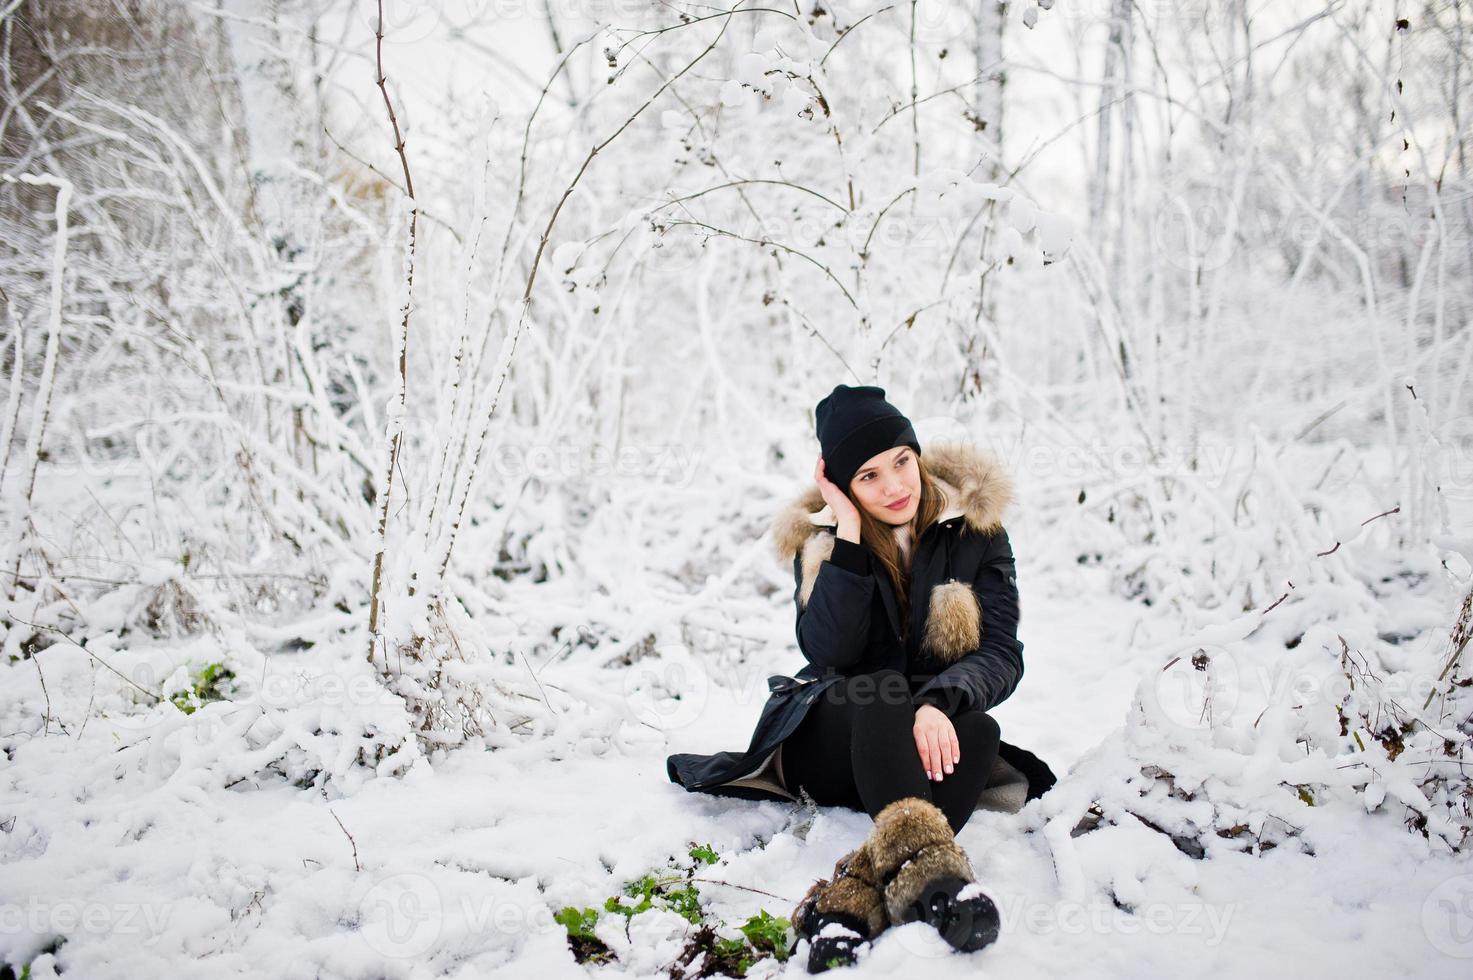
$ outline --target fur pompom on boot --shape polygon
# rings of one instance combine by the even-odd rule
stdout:
[[[944,813],[932,803],[914,796],[889,803],[875,818],[875,828],[865,845],[874,871],[878,874],[887,916],[894,925],[920,920],[930,923],[956,950],[975,951],[994,941],[1000,933],[1000,917],[992,900],[980,890],[964,851],[958,845]]]
[[[813,884],[795,909],[791,921],[796,933],[810,940],[809,973],[822,972],[832,967],[850,965],[855,962],[858,948],[875,938],[889,925],[878,880],[868,854],[863,845],[837,860],[831,879],[820,879]]]

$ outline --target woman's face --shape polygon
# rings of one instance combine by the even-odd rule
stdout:
[[[919,469],[914,450],[909,446],[903,445],[876,455],[862,465],[850,482],[850,492],[860,506],[876,519],[894,525],[904,524],[912,519],[919,507],[921,488]]]

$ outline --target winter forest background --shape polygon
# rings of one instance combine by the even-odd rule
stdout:
[[[800,975],[777,917],[868,832],[864,813],[692,795],[666,781],[666,753],[743,748],[772,674],[797,670],[791,569],[774,558],[767,522],[813,475],[812,405],[837,383],[879,383],[928,438],[966,439],[1002,457],[1020,486],[1008,525],[1018,559],[1027,676],[997,715],[1007,739],[1040,752],[1061,782],[1019,814],[979,812],[958,837],[1005,918],[1000,942],[963,958],[911,925],[884,935],[855,973],[1178,976],[1185,961],[1212,975],[1466,976],[1473,953],[1473,653],[1473,181],[1473,7],[1467,3],[1294,0],[893,0],[465,0],[0,0],[0,747],[0,975],[374,977]]]

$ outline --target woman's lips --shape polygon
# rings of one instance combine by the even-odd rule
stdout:
[[[908,505],[911,498],[909,494],[908,496],[894,504],[886,505],[888,509],[895,510],[905,509],[903,508]]]

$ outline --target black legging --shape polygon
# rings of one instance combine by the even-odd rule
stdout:
[[[810,708],[797,729],[782,743],[783,780],[794,794],[802,786],[817,804],[842,806],[868,812],[872,818],[893,800],[914,796],[931,801],[944,812],[954,832],[959,831],[971,815],[995,765],[1000,735],[998,723],[985,711],[960,711],[951,719],[960,747],[960,762],[939,783],[928,779],[912,734],[916,709],[908,679],[896,669],[852,676],[830,686]]]

